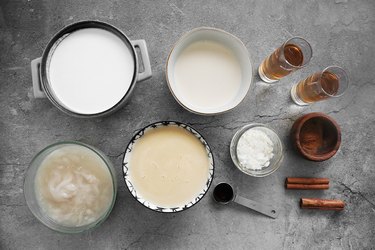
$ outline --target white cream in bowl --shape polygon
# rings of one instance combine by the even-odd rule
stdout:
[[[168,85],[174,97],[183,107],[192,112],[204,115],[212,115],[222,113],[232,109],[238,105],[245,97],[251,84],[252,78],[252,67],[247,49],[239,39],[232,35],[224,31],[212,28],[197,28],[184,35],[176,44],[169,55],[166,72]]]
[[[187,102],[200,107],[212,108],[224,106],[231,100],[235,98],[241,87],[242,76],[240,63],[232,51],[221,44],[213,41],[205,40],[207,41],[198,41],[191,44],[181,52],[175,63],[174,78],[176,82],[176,87],[178,92],[183,94],[184,98]]]

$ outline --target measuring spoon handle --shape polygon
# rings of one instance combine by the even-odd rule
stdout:
[[[272,206],[265,205],[249,199],[236,195],[234,202],[249,208],[255,211],[270,217],[274,219],[278,217],[279,211],[274,208],[270,207]]]

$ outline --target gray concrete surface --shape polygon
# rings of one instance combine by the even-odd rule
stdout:
[[[0,249],[375,249],[375,97],[375,59],[375,0],[286,1],[269,0],[261,1],[121,1],[0,0],[0,235]],[[154,75],[152,79],[138,84],[128,105],[115,114],[102,119],[84,120],[70,117],[62,113],[47,100],[33,99],[29,61],[40,56],[48,41],[56,31],[68,24],[85,19],[96,19],[111,23],[122,29],[131,39],[145,39],[148,44]],[[278,219],[273,220],[241,207],[215,205],[210,196],[213,189],[199,204],[184,212],[176,214],[161,214],[150,211],[136,202],[125,188],[121,172],[122,152],[135,130],[152,122],[166,119],[177,120],[191,124],[203,134],[211,145],[217,165],[214,182],[227,181],[235,185],[244,196],[266,203],[273,204],[283,210]],[[255,67],[277,46],[293,35],[303,36],[311,42],[314,52],[313,58],[308,66],[272,86],[260,82],[258,75],[242,104],[227,114],[210,117],[197,116],[182,109],[173,98],[166,85],[164,71],[167,56],[174,42],[186,31],[199,26],[213,26],[230,32],[242,39],[250,53]],[[97,229],[77,235],[59,234],[45,227],[35,219],[26,206],[23,196],[23,180],[25,171],[32,157],[45,146],[60,140],[79,140],[98,147],[110,156],[116,168],[119,186],[117,202],[109,218]],[[285,145],[285,159],[280,169],[269,177],[253,178],[244,175],[233,166],[229,154],[229,143],[236,130],[250,122],[266,123],[277,131]],[[289,132],[292,124],[300,115],[314,111],[329,113],[341,125],[343,136],[342,145],[337,155],[327,162],[315,163],[302,159],[291,146]],[[352,85],[344,97],[306,107],[297,107],[290,101],[289,90],[292,84],[314,72],[332,64],[340,65],[348,70]],[[283,186],[285,176],[307,176],[330,177],[332,184],[328,191],[286,191]],[[299,210],[298,201],[301,196],[344,199],[347,205],[343,213]]]

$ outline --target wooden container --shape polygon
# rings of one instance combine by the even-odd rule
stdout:
[[[328,159],[335,155],[339,148],[341,143],[341,129],[334,119],[324,113],[314,112],[305,115],[296,120],[291,130],[291,137],[294,144],[298,151],[307,159],[313,161],[323,161]]]

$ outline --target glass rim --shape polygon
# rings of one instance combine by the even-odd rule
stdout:
[[[336,65],[332,65],[325,68],[320,72],[319,79],[319,85],[324,94],[325,94],[330,97],[334,97],[334,98],[342,96],[345,93],[348,88],[350,84],[349,78],[347,73],[346,72],[342,67]],[[344,76],[347,80],[347,84],[346,88],[342,93],[335,95],[330,94],[322,87],[320,82],[322,77],[325,72],[329,72],[336,75],[335,73],[329,71],[330,68],[335,68],[340,70],[343,74]],[[339,85],[340,87],[340,82]]]
[[[304,67],[311,59],[313,55],[313,51],[311,45],[307,40],[302,37],[298,36],[294,36],[286,40],[281,46],[282,50],[281,52],[283,56],[285,61],[288,65],[289,66],[296,69],[300,69]],[[292,64],[285,58],[284,50],[285,46],[293,39],[299,39],[301,40],[307,44],[311,53],[310,59],[306,63],[301,65],[302,66],[296,66]]]

